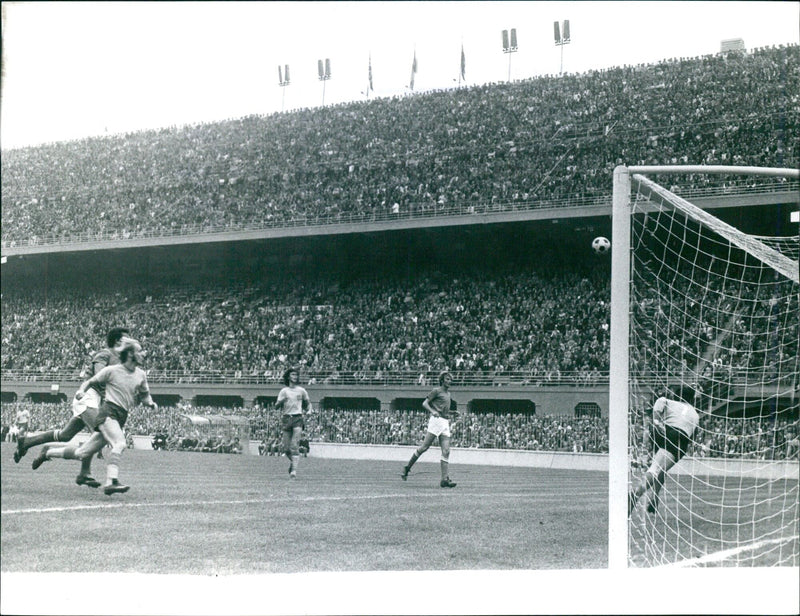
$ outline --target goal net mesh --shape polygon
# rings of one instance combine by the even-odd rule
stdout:
[[[649,513],[642,498],[628,521],[628,566],[798,566],[798,496],[799,492],[798,445],[798,356],[798,255],[800,248],[797,225],[775,218],[776,236],[751,234],[731,226],[640,174],[631,176],[631,243],[629,328],[629,410],[628,429],[630,485],[640,480],[649,465],[653,451],[649,423],[653,401],[668,388],[693,398],[701,421],[691,449],[667,475],[658,507]]]

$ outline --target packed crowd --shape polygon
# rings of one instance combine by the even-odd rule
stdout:
[[[578,418],[567,416],[548,415],[542,416],[526,413],[484,413],[464,412],[451,421],[452,445],[458,447],[599,453],[608,452],[608,420],[603,418]],[[425,437],[428,414],[423,411],[402,410],[388,411],[326,410],[313,420],[309,430],[314,440],[328,442],[416,445]]]
[[[700,267],[706,260],[696,259],[695,266],[675,277],[672,271],[660,281],[647,266],[638,271],[633,293],[632,328],[635,341],[632,352],[633,371],[641,378],[666,373],[687,376],[697,372],[696,382],[709,394],[720,385],[744,380],[769,382],[790,377],[798,371],[800,324],[796,316],[800,313],[798,284],[755,267],[743,271],[732,262],[717,261],[717,268],[724,268],[723,272],[711,275]]]
[[[697,440],[701,443],[696,449],[697,455],[705,457],[743,458],[748,459],[789,459],[796,458],[800,452],[800,425],[796,417],[792,418],[786,415],[780,415],[776,417],[768,417],[757,420],[739,417],[735,418],[717,416],[704,418]]]
[[[226,121],[4,151],[2,159],[2,242],[8,245],[69,240],[81,232],[115,238],[265,226],[435,213],[453,208],[478,212],[481,208],[609,197],[612,169],[619,164],[723,164],[797,168],[796,137],[800,129],[795,94],[800,88],[800,47],[792,45],[754,50],[744,54],[721,54],[558,76],[545,76],[513,83],[491,84]],[[715,181],[728,188],[736,181],[728,177],[691,176],[671,178],[669,187],[677,191],[702,188]]]
[[[100,290],[84,293],[48,288],[46,298],[36,290],[3,294],[2,370],[9,378],[17,371],[82,375],[107,330],[121,318],[145,348],[149,381],[156,382],[165,374],[174,382],[197,373],[263,377],[264,381],[277,382],[288,363],[299,366],[304,375],[334,383],[346,376],[352,384],[380,379],[383,373],[396,371],[422,376],[421,386],[429,383],[428,376],[444,369],[459,373],[494,375],[527,371],[532,385],[565,374],[580,375],[580,383],[599,383],[608,369],[609,283],[603,269],[581,273],[541,268],[537,270],[475,271],[453,278],[430,273],[411,280],[385,278],[336,283],[322,278],[289,287],[267,282],[247,287],[223,286],[198,288],[126,289],[124,294]],[[48,353],[41,353],[41,339],[48,339]]]
[[[3,295],[2,370],[5,378],[30,378],[57,374],[59,378],[82,378],[104,334],[121,317],[147,351],[146,366],[150,382],[276,383],[287,365],[297,365],[309,384],[385,385],[388,375],[405,375],[404,385],[429,386],[440,369],[453,372],[455,384],[496,385],[506,382],[531,386],[565,383],[594,386],[608,380],[610,292],[606,269],[580,271],[550,267],[467,272],[453,277],[422,271],[415,279],[382,277],[341,282],[323,277],[294,283],[290,288],[268,281],[240,286],[225,284],[198,287],[126,288],[125,293],[97,290],[80,294],[68,289],[10,290]],[[783,380],[797,371],[800,330],[797,285],[788,281],[753,284],[740,275],[694,280],[690,291],[688,278],[636,286],[631,320],[635,341],[631,361],[631,372],[642,379],[665,373],[686,378],[714,398],[725,398],[722,383]],[[41,339],[49,340],[48,353],[41,353]]]

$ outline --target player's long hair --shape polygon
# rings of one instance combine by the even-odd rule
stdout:
[[[108,348],[112,348],[118,345],[124,335],[129,334],[129,328],[125,327],[114,327],[108,331],[106,339]]]
[[[446,375],[450,375],[452,380],[452,374],[448,371],[442,371],[438,376],[438,382],[440,386],[444,384],[444,378]]]
[[[290,373],[293,372],[297,372],[299,377],[299,370],[295,367],[290,367],[284,371],[282,380],[285,386],[289,386],[290,382],[289,381]]]

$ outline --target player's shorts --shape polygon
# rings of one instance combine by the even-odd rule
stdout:
[[[680,430],[668,425],[662,430],[653,430],[653,437],[656,447],[664,449],[674,457],[676,462],[686,455],[691,441],[690,437]]]
[[[99,410],[97,418],[97,426],[101,425],[108,418],[116,420],[119,424],[120,428],[124,427],[128,414],[126,410],[119,406],[106,400],[102,404]]]
[[[302,414],[287,414],[282,416],[281,421],[283,431],[290,432],[294,430],[294,428],[298,427],[304,429],[305,426],[303,416]]]
[[[99,393],[94,388],[88,388],[80,400],[73,398],[72,407],[73,416],[77,417],[81,416],[87,408],[99,409],[101,401]]]
[[[434,434],[436,436],[444,436],[449,437],[451,436],[450,429],[450,424],[449,420],[440,416],[435,416],[431,415],[428,423],[427,432]]]
[[[78,416],[87,428],[92,431],[96,430],[96,429],[100,423],[99,416],[99,409],[97,408],[88,407]]]

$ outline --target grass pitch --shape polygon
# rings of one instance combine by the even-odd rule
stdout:
[[[459,465],[454,451],[450,477],[459,484],[455,489],[440,489],[438,463],[419,462],[405,483],[399,477],[402,465],[394,462],[333,460],[310,457],[301,459],[297,480],[289,480],[286,458],[182,452],[125,451],[120,480],[132,486],[128,494],[105,496],[102,491],[74,485],[77,462],[52,460],[34,472],[29,465],[37,453],[34,449],[18,464],[12,463],[13,444],[2,443],[2,572],[92,572],[208,575],[356,571],[600,569],[608,566],[607,475],[597,472]],[[94,473],[99,479],[105,474],[103,461],[95,461]]]
[[[771,481],[731,477],[714,477],[700,481],[688,476],[668,476],[660,505],[654,514],[646,513],[642,504],[631,517],[629,550],[632,564],[639,567],[680,563],[687,565],[709,567],[797,567],[800,563],[797,481]]]

